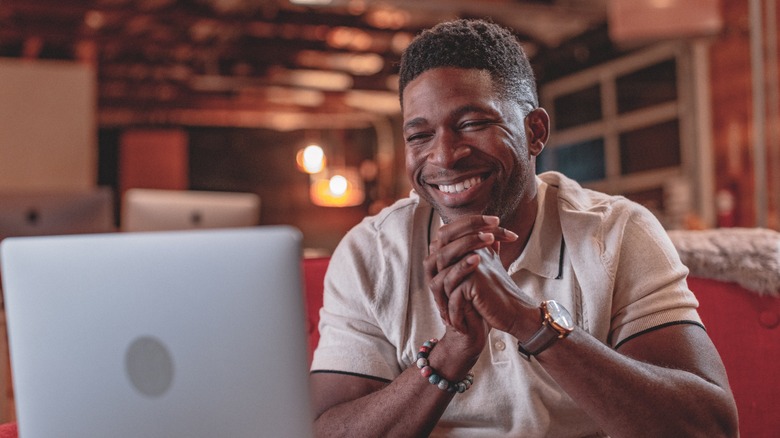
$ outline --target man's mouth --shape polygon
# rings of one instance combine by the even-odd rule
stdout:
[[[463,192],[476,185],[483,181],[483,178],[480,176],[475,176],[459,182],[454,184],[441,184],[437,186],[439,190],[445,193],[451,194],[455,194]]]

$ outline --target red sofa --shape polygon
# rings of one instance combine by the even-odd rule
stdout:
[[[323,304],[324,276],[328,266],[329,258],[323,257],[321,258],[308,258],[304,260],[304,284],[306,299],[307,330],[310,350],[309,356],[311,361],[313,352],[317,345],[319,340],[318,321],[319,323],[319,311]]]
[[[727,371],[739,412],[740,436],[747,438],[774,438],[780,435],[780,416],[777,411],[777,404],[780,399],[780,373],[778,373],[780,361],[780,297],[759,294],[734,283],[694,277],[689,277],[689,287],[696,295],[700,303],[699,312],[711,338],[719,351]]]

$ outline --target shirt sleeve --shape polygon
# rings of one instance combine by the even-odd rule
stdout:
[[[311,368],[312,372],[337,372],[357,374],[388,380],[395,378],[401,371],[396,358],[396,349],[384,334],[376,316],[376,293],[386,288],[386,269],[380,245],[376,245],[377,240],[365,222],[349,232],[338,246],[332,257],[325,277],[323,307],[320,312],[320,340],[315,351]]]
[[[697,311],[698,301],[687,285],[688,268],[683,265],[676,250],[663,227],[651,213],[641,206],[632,207],[624,227],[615,277],[611,330],[609,338],[610,344],[615,347],[625,340],[649,330],[672,324],[684,323],[702,324]]]

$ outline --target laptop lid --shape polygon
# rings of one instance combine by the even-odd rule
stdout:
[[[288,227],[256,227],[237,229],[44,237],[5,238],[0,248],[18,426],[22,437],[264,437],[303,437],[312,435],[308,385],[308,361],[301,273],[301,238],[298,231]]]

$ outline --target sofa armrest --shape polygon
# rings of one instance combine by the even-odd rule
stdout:
[[[319,311],[323,304],[324,280],[325,275],[329,261],[327,257],[319,258],[306,258],[303,262],[307,325],[306,329],[309,337],[309,358],[311,362],[313,356],[313,352],[317,345],[319,340],[318,321],[319,323]]]
[[[703,278],[689,277],[688,281],[689,287],[695,294],[700,303],[699,312],[710,337],[721,355],[739,411],[740,434],[744,437],[774,437],[780,428],[780,418],[775,411],[780,389],[780,374],[776,372],[780,359],[780,297],[759,294],[735,283]]]

